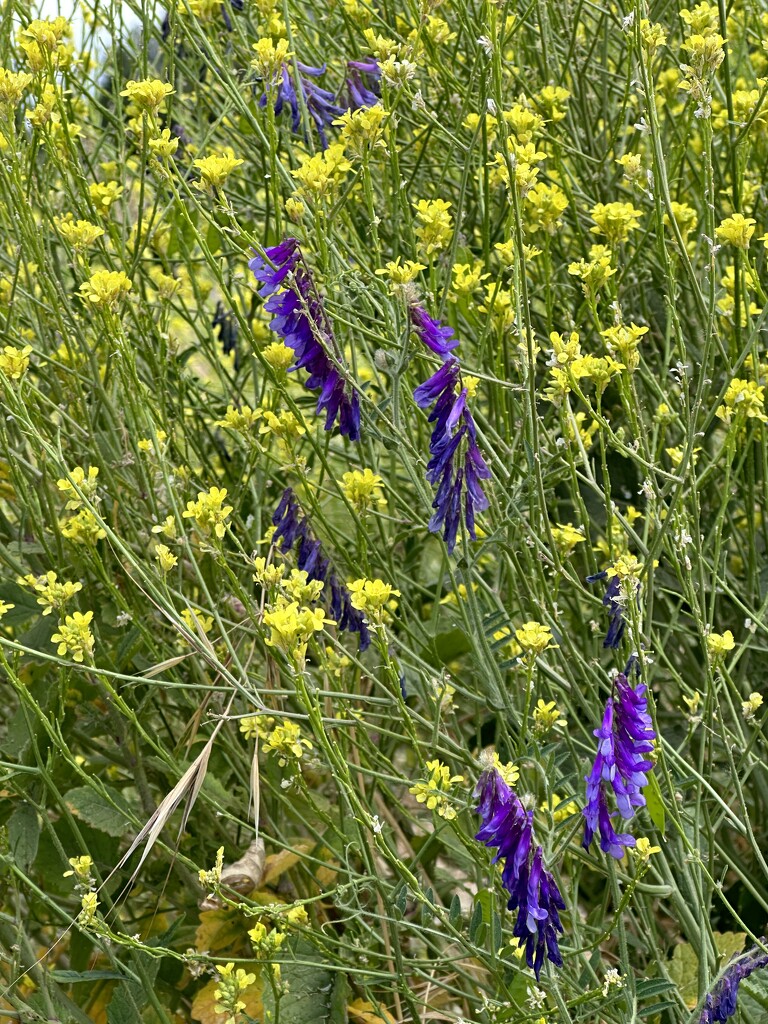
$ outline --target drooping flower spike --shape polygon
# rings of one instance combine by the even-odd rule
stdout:
[[[352,110],[373,106],[379,101],[378,90],[381,74],[378,61],[372,57],[361,60],[347,62],[347,92],[349,100],[349,105]],[[372,81],[372,85],[369,89],[366,79]]]
[[[768,967],[768,955],[756,946],[743,956],[731,961],[712,992],[707,995],[699,1020],[699,1024],[722,1024],[736,1013],[739,987],[741,981],[750,976],[754,971]]]
[[[307,572],[308,580],[317,580],[324,583],[323,596],[327,599],[330,615],[341,631],[355,632],[359,634],[359,650],[364,651],[371,643],[371,636],[362,613],[353,607],[350,591],[341,581],[325,555],[320,541],[312,534],[309,524],[291,488],[286,488],[272,516],[272,523],[276,528],[272,538],[273,545],[280,544],[281,552],[286,553],[296,546],[298,569]]]
[[[270,326],[295,353],[295,361],[289,370],[305,369],[309,375],[305,383],[307,389],[320,392],[316,408],[317,414],[326,413],[325,430],[331,430],[338,418],[340,432],[354,442],[360,438],[360,410],[358,392],[349,388],[345,380],[326,352],[326,348],[335,346],[331,323],[296,239],[288,238],[265,251],[266,258],[256,254],[249,263],[249,267],[260,284],[259,295],[267,298],[264,308],[274,315]]]
[[[336,104],[334,95],[328,90],[322,88],[312,80],[325,74],[326,66],[314,67],[298,62],[298,85],[307,110],[316,128],[323,149],[327,148],[328,141],[325,129],[345,111]],[[291,109],[291,131],[298,131],[301,124],[301,108],[293,68],[284,62],[279,74],[275,92],[274,113],[278,117],[286,105]],[[259,105],[265,107],[268,101],[268,94],[265,90],[259,101]]]
[[[433,505],[434,511],[429,523],[430,532],[442,532],[449,554],[454,550],[463,509],[465,527],[472,540],[476,540],[475,517],[477,511],[485,510],[489,503],[479,481],[490,478],[490,471],[478,447],[475,423],[467,405],[468,389],[462,385],[459,359],[452,353],[459,343],[451,328],[442,325],[417,304],[412,304],[409,311],[412,328],[424,345],[444,359],[444,363],[430,378],[415,389],[414,399],[420,408],[433,407],[428,420],[434,424],[430,442],[430,459],[427,465],[427,479],[436,489]]]
[[[624,634],[626,625],[621,598],[621,582],[619,577],[615,575],[608,582],[602,603],[608,610],[610,618],[609,628],[603,642],[603,648],[609,648],[618,649]],[[607,570],[586,577],[586,582],[592,583],[606,579],[608,575]]]
[[[513,933],[524,949],[527,965],[533,969],[538,980],[545,957],[558,967],[563,963],[558,944],[558,933],[563,934],[563,930],[558,911],[566,907],[553,876],[544,868],[542,848],[533,844],[533,811],[526,809],[495,767],[489,767],[481,775],[474,793],[478,801],[477,811],[483,822],[476,838],[486,846],[498,849],[492,863],[503,860],[502,881],[509,894],[508,908],[518,911]]]
[[[585,823],[584,848],[589,849],[595,833],[599,832],[601,849],[617,859],[621,858],[627,848],[636,846],[632,834],[615,832],[612,820],[618,815],[626,821],[631,819],[638,808],[647,804],[643,791],[648,782],[647,774],[654,766],[648,755],[653,751],[656,736],[647,706],[646,686],[639,682],[634,689],[623,672],[614,678],[614,694],[607,700],[601,726],[593,732],[598,741],[597,755],[590,774],[586,778],[586,802],[583,812]],[[610,812],[607,794],[609,788],[614,794],[617,810]]]

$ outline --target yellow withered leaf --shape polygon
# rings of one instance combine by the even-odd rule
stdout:
[[[375,1007],[372,1003],[358,999],[348,1005],[347,1009],[350,1019],[358,1024],[395,1024],[395,1019],[382,1007]]]

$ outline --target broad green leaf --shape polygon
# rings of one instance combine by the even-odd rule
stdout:
[[[73,814],[95,828],[115,837],[122,837],[132,824],[127,803],[118,791],[105,785],[103,794],[87,786],[71,789],[66,795],[65,800]]]
[[[9,848],[12,857],[19,868],[23,871],[27,871],[34,861],[37,853],[40,835],[40,821],[36,810],[29,803],[23,803],[13,811],[7,823]]]
[[[462,916],[461,902],[458,894],[454,894],[451,903],[449,913],[449,920],[451,924],[455,926],[460,920]]]
[[[655,773],[651,773],[649,777],[649,781],[644,794],[646,799],[647,806],[649,814],[653,823],[663,837],[665,834],[666,812],[665,806],[658,782]]]
[[[334,1005],[334,987],[336,983],[336,972],[331,970],[319,959],[311,944],[298,940],[294,952],[298,962],[286,959],[281,959],[281,980],[288,983],[288,992],[280,1000],[280,1024],[339,1024],[339,1018],[332,1018],[332,1009]],[[270,985],[264,985],[263,1000],[265,1015],[274,1014],[274,998]]]

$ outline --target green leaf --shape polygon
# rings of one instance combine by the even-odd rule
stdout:
[[[112,997],[107,1007],[107,1024],[137,1024],[138,1018],[137,1009],[140,1010],[146,1001],[146,996],[142,997],[141,986],[129,985],[124,983],[115,987]]]
[[[299,962],[281,959],[281,980],[287,982],[288,992],[280,998],[280,1024],[343,1024],[345,1018],[339,1015],[338,1006],[340,994],[336,987],[339,983],[334,972],[330,970],[318,956],[310,944],[300,940],[295,943],[294,955]],[[265,984],[263,993],[264,1019],[275,1018],[274,995],[270,984]]]
[[[481,903],[478,898],[476,901],[469,927],[469,937],[471,942],[475,942],[476,936],[483,922],[483,908]]]
[[[458,894],[454,894],[451,903],[449,911],[449,922],[455,926],[461,920],[462,914],[461,902]]]
[[[74,815],[93,827],[115,837],[121,837],[132,824],[129,807],[120,793],[111,787],[103,786],[103,793],[86,786],[71,789],[65,796],[66,803]]]
[[[675,988],[673,983],[661,978],[638,981],[636,989],[638,1000],[643,1000],[651,998]]]
[[[29,803],[23,803],[14,810],[7,823],[9,848],[16,864],[21,870],[26,872],[33,863],[37,854],[40,835],[40,821],[36,810]]]
[[[445,665],[468,652],[471,648],[471,644],[467,635],[463,630],[458,628],[438,634],[433,640],[431,647],[433,649],[424,652],[427,659],[433,664],[440,664]]]
[[[649,814],[653,823],[664,838],[665,833],[666,809],[657,779],[655,774],[651,773],[649,777],[649,781],[644,793]]]
[[[68,970],[52,970],[49,975],[54,982],[66,985],[107,980],[112,980],[125,981],[125,975],[119,972],[107,970],[88,970],[84,971]]]
[[[395,902],[396,907],[400,911],[401,917],[405,914],[407,906],[408,892],[407,886],[403,886],[397,895]]]
[[[349,1019],[347,1008],[351,993],[347,975],[341,972],[336,972],[331,998],[329,1024],[348,1024]]]
[[[502,928],[500,915],[494,910],[491,917],[491,949],[492,953],[496,954],[502,945]]]

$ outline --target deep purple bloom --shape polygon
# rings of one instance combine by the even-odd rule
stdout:
[[[234,352],[234,369],[239,370],[239,354],[237,350],[238,324],[231,311],[226,311],[223,302],[217,302],[215,315],[212,322],[212,327],[218,331],[218,339],[222,347],[224,356]]]
[[[731,961],[712,992],[707,995],[698,1024],[721,1024],[736,1013],[739,984],[755,971],[768,966],[768,955],[755,946],[741,957]]]
[[[309,580],[318,580],[324,583],[323,596],[326,600],[331,616],[340,630],[359,633],[359,648],[362,652],[370,645],[371,637],[362,613],[353,607],[349,590],[339,579],[329,560],[325,557],[321,543],[312,533],[308,521],[290,488],[286,488],[272,516],[272,523],[276,528],[272,538],[272,543],[286,553],[296,546],[297,567],[306,572]]]
[[[609,627],[603,643],[604,648],[618,649],[625,631],[626,621],[624,617],[623,604],[621,596],[621,584],[618,575],[614,575],[608,582],[602,603],[608,610],[610,618]],[[586,577],[586,582],[593,583],[607,578],[607,570]]]
[[[305,383],[308,390],[320,391],[315,412],[325,414],[325,430],[331,430],[338,418],[340,433],[355,442],[360,436],[360,409],[358,393],[349,389],[344,378],[327,354],[326,348],[334,345],[332,326],[296,238],[286,238],[280,244],[265,250],[266,258],[257,254],[249,261],[249,267],[260,284],[259,294],[266,299],[264,309],[274,316],[269,325],[295,353],[295,361],[289,372],[303,368],[309,375]]]
[[[482,817],[482,825],[475,838],[487,846],[498,848],[493,863],[503,860],[502,881],[509,894],[508,908],[518,912],[513,934],[525,948],[526,963],[533,969],[538,980],[545,956],[556,966],[563,966],[558,944],[558,934],[563,932],[558,911],[566,907],[552,875],[543,867],[542,846],[533,846],[533,810],[526,811],[521,801],[505,782],[497,769],[491,767],[482,773],[474,793],[478,800],[477,813]]]
[[[381,76],[378,60],[372,57],[363,60],[347,62],[347,90],[350,108],[354,110],[363,107],[369,107],[375,105],[380,98],[377,91]],[[371,80],[370,88],[366,80]]]
[[[452,350],[458,346],[460,340],[455,337],[453,329],[448,326],[443,326],[440,321],[433,319],[419,304],[414,304],[409,307],[409,313],[413,329],[423,343],[434,352],[444,358],[448,358]]]
[[[429,522],[429,532],[442,532],[449,554],[454,550],[463,509],[464,523],[471,540],[476,540],[475,511],[486,509],[489,504],[479,480],[490,478],[490,472],[477,444],[477,434],[474,420],[467,406],[468,390],[461,386],[460,361],[451,353],[458,343],[452,329],[431,318],[421,307],[414,305],[409,309],[415,332],[429,348],[444,358],[443,365],[429,378],[414,390],[414,399],[420,408],[433,407],[428,420],[433,424],[426,478],[436,489],[433,505],[435,511]]]
[[[298,86],[308,112],[314,123],[323,149],[327,148],[328,142],[325,130],[333,121],[343,113],[343,109],[336,104],[334,95],[329,91],[322,88],[311,79],[324,75],[326,66],[314,67],[297,62],[298,72]],[[294,132],[299,129],[301,122],[301,112],[299,98],[293,70],[288,64],[283,64],[280,74],[276,83],[277,89],[274,105],[275,116],[279,116],[286,105],[291,109],[291,127]],[[265,107],[268,101],[268,94],[265,90],[259,101],[260,106]]]
[[[585,823],[584,847],[588,850],[595,833],[599,830],[601,850],[618,859],[622,857],[626,848],[636,846],[634,837],[626,833],[616,833],[611,820],[618,814],[624,821],[634,817],[636,809],[645,805],[646,801],[642,791],[648,782],[647,772],[653,768],[653,762],[647,757],[653,750],[655,736],[652,721],[647,709],[646,686],[639,683],[634,689],[629,683],[626,674],[617,674],[614,680],[614,694],[607,700],[601,726],[593,732],[599,742],[596,759],[590,773],[586,778],[586,802],[583,812]],[[618,811],[610,813],[607,800],[607,787],[612,788]]]
[[[444,393],[452,393],[459,378],[460,369],[458,359],[452,357],[443,364],[439,370],[414,390],[414,399],[420,408],[427,408]]]

